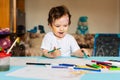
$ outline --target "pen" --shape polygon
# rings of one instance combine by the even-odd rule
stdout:
[[[79,68],[75,67],[72,69],[77,70],[85,70],[92,71],[101,72],[101,70],[100,69],[96,69],[86,68]]]
[[[25,64],[30,65],[52,65],[49,63],[30,63],[28,62]]]
[[[56,48],[58,49],[54,49],[50,51],[48,51],[48,53],[55,52],[53,51],[58,50],[62,48]]]

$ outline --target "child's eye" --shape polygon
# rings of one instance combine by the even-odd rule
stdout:
[[[67,27],[69,25],[64,25],[64,27]]]
[[[55,27],[59,27],[61,26],[57,26]]]

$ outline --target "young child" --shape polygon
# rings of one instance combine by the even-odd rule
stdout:
[[[56,6],[58,7],[54,7],[50,9],[48,17],[48,24],[50,27],[52,31],[53,32],[48,32],[43,39],[41,46],[42,51],[44,56],[48,57],[49,58],[55,58],[59,56],[70,56],[83,57],[84,54],[83,54],[82,50],[81,50],[73,36],[69,34],[67,34],[68,29],[71,23],[71,15],[68,9],[64,6]],[[84,50],[85,53],[88,53],[86,52],[88,51]]]

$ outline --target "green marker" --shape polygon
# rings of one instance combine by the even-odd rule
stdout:
[[[92,66],[96,67],[98,70],[100,67],[100,66],[96,64],[92,64]]]
[[[48,52],[49,53],[51,53],[55,51],[56,50],[62,49],[60,48],[56,48],[58,49],[54,49]]]
[[[116,68],[110,68],[110,70],[120,70],[120,67]]]
[[[82,49],[83,55],[84,53],[84,58],[88,58],[88,57],[84,51]]]

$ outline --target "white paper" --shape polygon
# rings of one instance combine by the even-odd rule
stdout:
[[[26,62],[37,62],[37,58],[33,58],[29,57],[31,58],[25,57],[11,57],[10,60],[10,65],[13,66],[25,66],[26,64]]]
[[[80,77],[84,74],[77,75],[72,73],[71,70],[67,69],[60,69],[56,68],[58,69],[52,68],[50,68],[38,66],[28,66],[26,67],[25,67],[21,69],[15,71],[7,74],[7,76],[12,76],[26,78],[40,79],[55,80],[80,80]]]

